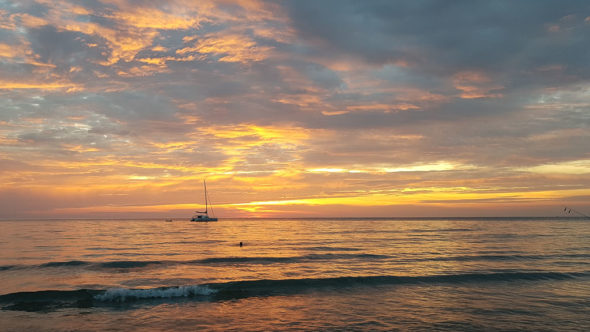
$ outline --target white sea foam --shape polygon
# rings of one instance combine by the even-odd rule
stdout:
[[[133,289],[119,288],[109,289],[103,293],[95,296],[94,298],[99,301],[122,302],[129,300],[141,299],[158,298],[190,297],[193,296],[206,296],[214,293],[217,291],[204,286],[193,285],[191,286],[183,286],[166,288],[144,289]]]

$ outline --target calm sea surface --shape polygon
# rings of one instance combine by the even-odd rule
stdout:
[[[237,219],[208,223],[192,223],[185,220],[88,220],[0,221],[0,331],[128,331],[213,330],[220,331],[325,330],[489,330],[590,331],[590,219],[504,219],[449,219],[431,220],[345,219],[291,220]]]

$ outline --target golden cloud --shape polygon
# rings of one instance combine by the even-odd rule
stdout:
[[[30,82],[12,81],[0,80],[0,89],[5,89],[9,90],[18,89],[32,89],[49,90],[64,89],[69,92],[79,91],[83,87],[75,83],[58,81],[54,82]]]
[[[195,52],[202,54],[209,54],[219,56],[219,61],[224,62],[238,62],[245,63],[259,61],[268,58],[272,47],[260,46],[248,36],[232,33],[229,34],[221,33],[210,34],[198,40],[194,46],[177,50],[176,54],[183,54]]]

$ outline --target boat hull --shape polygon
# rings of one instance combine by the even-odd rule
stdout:
[[[190,222],[213,222],[218,221],[218,218],[191,218]]]

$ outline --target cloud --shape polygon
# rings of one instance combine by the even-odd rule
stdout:
[[[217,60],[221,62],[243,62],[260,61],[268,57],[267,53],[272,49],[270,47],[260,46],[247,36],[235,34],[228,34],[218,35],[212,34],[199,39],[194,46],[181,49],[175,52],[182,55],[195,52],[200,54],[217,56]]]
[[[559,4],[548,1],[511,4],[504,2],[487,3],[466,1],[449,3],[442,3],[434,1],[417,1],[410,3],[399,1],[381,1],[362,3],[351,1],[300,1],[287,4],[288,12],[294,25],[303,37],[329,46],[329,51],[341,51],[345,54],[353,53],[375,63],[382,63],[403,60],[411,64],[421,60],[465,66],[486,66],[505,63],[520,52],[536,42],[532,37],[551,38],[546,32],[547,23],[561,22],[568,16],[571,29],[581,28],[578,23],[584,21],[584,10],[589,10],[583,1],[565,1]],[[419,59],[407,59],[407,55],[418,55]],[[571,31],[576,34],[584,31]],[[435,51],[427,54],[422,51]]]
[[[420,206],[431,209],[455,202],[471,212],[476,204],[529,204],[587,197],[588,178],[585,172],[590,125],[589,6],[585,1],[455,1],[301,1],[279,2],[246,0],[212,1],[179,0],[139,2],[134,0],[66,1],[35,0],[0,4],[0,140],[2,199],[10,206],[30,193],[49,202],[38,212],[25,203],[19,213],[124,213],[126,206],[137,214],[147,209],[185,211],[201,178],[208,177],[227,213],[295,213],[302,205],[313,207],[318,214],[344,210],[343,204],[379,202],[379,211],[395,211],[391,207],[403,201],[405,212]],[[84,187],[84,195],[77,197],[74,193]]]

